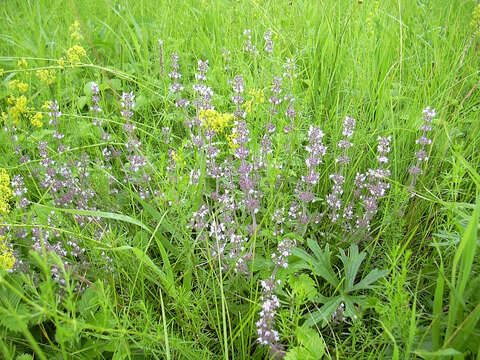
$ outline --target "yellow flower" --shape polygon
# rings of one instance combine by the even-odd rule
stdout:
[[[67,52],[67,56],[71,64],[77,64],[81,62],[81,57],[85,57],[86,56],[86,52],[84,48],[82,46],[78,45],[74,45],[74,46],[68,49]]]
[[[42,104],[41,108],[46,111],[49,110],[50,110],[51,105],[51,101],[47,100],[48,101],[45,101],[43,105]]]
[[[474,9],[472,13],[472,20],[469,26],[476,27],[480,26],[480,4],[478,4]]]
[[[245,102],[243,106],[246,112],[249,113],[255,108],[259,105],[264,104],[265,101],[264,92],[261,88],[257,90],[252,88],[251,90],[250,88],[249,94],[251,97],[251,99]]]
[[[57,63],[60,69],[64,69],[65,63],[66,62],[64,57],[60,57],[57,61]]]
[[[252,107],[252,100],[251,100],[244,102],[244,108],[247,113],[251,113]]]
[[[32,116],[30,118],[30,123],[34,126],[40,128],[43,126],[43,121],[42,123],[43,115],[43,114],[39,112],[37,112]]]
[[[177,165],[184,166],[186,165],[186,163],[182,155],[177,152],[176,153],[173,149],[170,154],[171,154],[172,160],[174,160]]]
[[[16,100],[15,96],[11,94],[8,98],[7,101],[8,104],[10,105],[14,105]]]
[[[9,82],[9,89],[13,91],[17,89],[21,91],[22,93],[26,92],[28,88],[28,84],[26,84],[17,80],[13,80]]]
[[[83,39],[83,37],[81,34],[80,28],[80,24],[78,20],[74,20],[76,21],[70,26],[69,27],[70,37],[75,40],[79,41]]]
[[[231,121],[234,117],[234,115],[229,113],[220,113],[215,110],[211,109],[205,110],[200,110],[199,117],[203,125],[213,130],[218,133],[223,132],[225,128],[229,125]]]
[[[42,81],[48,85],[50,85],[54,83],[56,76],[55,78],[55,74],[53,70],[51,71],[47,69],[41,69],[36,71],[36,76]]]
[[[19,81],[17,80],[13,80],[9,82],[9,86],[10,90],[14,91],[16,88]]]
[[[15,126],[18,125],[19,120],[22,115],[27,113],[31,110],[30,109],[27,105],[27,98],[23,95],[19,96],[21,97],[16,98],[12,96],[10,96],[8,100],[9,104],[13,103],[14,101],[14,105],[9,109],[9,114]]]
[[[1,118],[4,123],[6,123],[8,118],[6,113],[4,112],[1,113]]]
[[[28,89],[28,84],[26,84],[22,82],[18,82],[17,84],[17,88],[21,91],[19,92],[25,93]]]
[[[13,195],[12,191],[9,186],[10,186],[10,179],[8,174],[5,169],[1,168],[0,169],[0,214],[6,214],[10,211],[10,207],[9,203]]]
[[[227,138],[230,149],[235,149],[239,147],[239,145],[234,142],[234,139],[238,137],[238,135],[237,133],[233,133],[229,135],[227,135]]]
[[[5,238],[5,236],[0,236],[0,269],[11,271],[13,268],[15,264],[16,260],[13,254],[13,250],[8,244]]]
[[[25,59],[23,58],[22,57],[19,61],[18,59],[17,66],[21,68],[25,68],[25,70],[28,66],[28,65]]]
[[[3,76],[4,72],[4,69],[2,68],[0,68],[0,76]]]

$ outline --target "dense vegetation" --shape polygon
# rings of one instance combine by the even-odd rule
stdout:
[[[13,359],[480,359],[480,264],[478,256],[480,161],[479,83],[480,7],[475,1],[265,0],[112,1],[106,0],[13,0],[0,3],[2,52],[0,62],[0,358]]]

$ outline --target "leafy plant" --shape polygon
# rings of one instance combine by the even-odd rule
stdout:
[[[431,324],[433,351],[422,349],[417,350],[416,354],[426,359],[444,356],[452,356],[456,359],[463,359],[466,351],[473,353],[479,352],[480,334],[477,327],[480,320],[480,305],[478,301],[478,288],[480,284],[473,268],[475,256],[478,246],[477,238],[480,210],[480,199],[477,199],[476,205],[454,255],[450,278],[446,275],[442,258],[439,265],[439,269],[434,296],[433,307],[433,320]],[[444,307],[445,299],[445,286],[448,294],[448,306]],[[449,309],[445,313],[444,309]]]
[[[303,326],[296,329],[296,337],[299,345],[292,348],[286,353],[285,360],[316,360],[324,358],[325,352],[325,342],[318,333],[313,329]]]
[[[366,256],[365,252],[359,252],[357,245],[351,245],[347,253],[342,248],[337,256],[340,260],[342,264],[342,275],[340,278],[332,264],[332,252],[328,244],[322,249],[314,239],[308,239],[307,244],[308,248],[312,251],[312,255],[299,248],[294,249],[292,253],[303,261],[297,262],[292,266],[297,270],[307,269],[313,272],[316,276],[320,277],[328,283],[334,290],[332,296],[326,296],[320,295],[315,298],[315,301],[323,304],[318,310],[310,314],[306,322],[306,326],[311,326],[323,321],[323,325],[327,324],[334,313],[343,303],[345,307],[344,313],[345,317],[349,317],[355,319],[358,317],[358,311],[356,305],[363,307],[367,305],[365,295],[356,294],[360,291],[373,289],[375,282],[387,274],[387,270],[372,269],[364,278],[357,280],[360,267]]]

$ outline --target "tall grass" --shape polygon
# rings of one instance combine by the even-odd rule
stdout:
[[[0,271],[0,357],[7,359],[267,359],[285,355],[286,359],[417,359],[480,359],[480,285],[478,253],[480,161],[479,146],[478,14],[476,1],[420,1],[245,0],[33,1],[11,1],[0,3],[0,70],[0,113],[6,113],[5,129],[0,132],[0,165],[11,178],[22,175],[30,203],[25,209],[17,208],[18,198],[9,199],[9,213],[0,213],[1,233],[30,270]],[[260,187],[263,193],[257,231],[250,235],[240,256],[250,255],[247,276],[238,275],[231,264],[214,255],[219,246],[201,237],[210,231],[192,228],[191,219],[203,203],[213,207],[205,220],[210,224],[220,219],[224,210],[209,196],[216,183],[207,174],[207,154],[192,147],[184,111],[175,107],[176,96],[169,91],[170,53],[178,53],[184,97],[193,98],[197,61],[209,59],[208,84],[215,92],[212,101],[219,113],[234,113],[231,79],[241,74],[245,81],[245,101],[252,101],[252,111],[246,118],[252,154],[258,154],[270,118],[276,126],[267,168],[261,175]],[[389,194],[379,199],[379,208],[368,232],[347,231],[325,217],[302,230],[271,219],[277,209],[291,206],[301,175],[308,175],[305,163],[309,126],[321,127],[328,150],[319,169],[320,179],[313,189],[318,201],[307,207],[312,213],[326,211],[326,196],[333,189],[329,175],[337,172],[343,121],[347,115],[356,119],[350,163],[343,169],[345,202],[354,199],[355,175],[376,167],[377,137],[392,136],[389,158]],[[52,187],[41,186],[39,145],[46,140],[48,155],[58,164],[85,161],[89,176],[81,176],[82,165],[73,165],[75,178],[96,192],[89,208],[61,206],[52,201]],[[122,126],[122,92],[135,93],[134,135],[142,144],[136,155],[145,156],[151,194],[145,198],[136,181],[122,178],[128,166],[126,144],[129,135]],[[278,347],[261,346],[257,340],[258,313],[266,297],[260,282],[273,275],[282,282],[273,293],[279,298],[275,327],[279,334]],[[291,83],[284,79],[282,92],[295,95],[295,128],[288,136],[282,132],[289,119],[281,113],[273,117],[269,114],[272,79],[283,74],[286,58],[295,59],[297,77]],[[421,110],[429,104],[437,110],[424,171],[415,184],[414,197],[409,189],[421,123]],[[43,102],[57,100],[63,114],[58,127],[69,149],[59,154]],[[297,241],[287,270],[270,261],[281,240],[286,236]],[[12,129],[9,97],[25,95],[31,108]],[[73,239],[85,250],[80,257],[70,257],[71,264],[50,249],[58,239],[65,247]],[[238,166],[227,138],[235,128],[232,122],[213,144],[221,149],[220,158]],[[91,82],[99,83],[102,126],[96,126],[91,110]],[[250,29],[259,56],[245,53],[243,29]],[[77,44],[87,51],[79,63],[68,64],[68,50]],[[265,53],[263,35],[272,29],[274,46],[273,54]],[[47,69],[56,75],[55,81],[48,86],[35,73]],[[30,124],[30,116],[38,111],[44,115],[42,129]],[[34,251],[35,231],[52,236]],[[237,210],[236,223],[250,225],[250,214]],[[29,85],[25,94],[9,87],[14,79]],[[105,160],[104,148],[121,149],[119,157]],[[69,29],[77,20],[83,39],[75,39]],[[202,172],[198,184],[190,183],[190,170]],[[77,219],[93,219],[86,228]],[[283,225],[285,236],[272,235]],[[67,60],[61,69],[57,60]],[[103,130],[112,138],[102,139]],[[223,54],[230,50],[230,62]]]

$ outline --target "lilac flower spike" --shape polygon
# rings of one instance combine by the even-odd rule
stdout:
[[[203,61],[198,59],[197,68],[198,73],[195,73],[195,77],[198,83],[192,86],[197,95],[197,99],[196,99],[194,104],[197,108],[199,110],[214,109],[210,102],[213,95],[213,90],[204,83],[207,81],[206,74],[209,68],[208,60]]]
[[[287,238],[280,242],[277,248],[277,253],[272,254],[272,259],[275,264],[275,267],[270,278],[266,280],[261,280],[261,285],[263,289],[263,293],[261,300],[263,301],[262,308],[259,314],[261,318],[256,322],[258,341],[261,345],[269,345],[271,350],[276,349],[279,339],[279,333],[274,329],[275,321],[276,309],[280,307],[280,303],[278,297],[274,294],[275,288],[281,284],[280,280],[275,280],[276,273],[280,267],[287,268],[288,266],[287,258],[291,255],[291,251],[296,244],[295,240],[291,240]]]
[[[133,111],[132,110],[135,106],[134,100],[135,96],[132,92],[126,92],[122,93],[121,105],[122,109],[121,114],[127,121],[128,122],[133,115]]]
[[[264,35],[265,45],[265,50],[266,52],[271,54],[273,51],[274,44],[272,40],[272,34],[273,34],[272,30],[267,30]]]
[[[378,209],[378,202],[380,198],[385,196],[390,186],[386,179],[390,176],[390,171],[386,166],[388,159],[386,156],[390,151],[391,136],[386,137],[378,137],[378,142],[377,150],[379,154],[377,158],[379,165],[377,169],[369,169],[366,174],[356,174],[355,183],[356,188],[354,192],[355,196],[359,198],[362,202],[364,207],[364,211],[363,216],[358,216],[356,225],[360,229],[364,229],[369,230],[371,221]]]
[[[251,38],[251,30],[249,29],[247,29],[243,31],[244,37],[245,35],[244,47],[243,47],[245,51],[250,53],[253,57],[254,56],[258,54],[258,52],[256,48],[252,43]]]
[[[92,106],[90,107],[90,111],[93,111],[96,117],[98,114],[98,113],[102,112],[102,110],[99,105],[100,100],[99,93],[99,88],[97,83],[95,82],[91,82],[91,84],[92,98],[91,96]]]
[[[428,161],[428,156],[427,152],[425,148],[427,145],[431,145],[432,141],[431,139],[427,138],[427,135],[432,129],[431,123],[436,115],[435,109],[431,109],[428,105],[422,112],[423,116],[422,118],[424,122],[421,128],[422,132],[422,136],[416,140],[416,144],[420,144],[420,149],[414,154],[417,160],[415,165],[410,168],[410,173],[412,176],[411,185],[410,183],[409,187],[412,191],[415,187],[415,186],[418,175],[420,175],[424,172],[421,168],[421,163]]]
[[[235,115],[239,118],[245,118],[246,114],[246,113],[243,109],[242,111],[241,105],[244,101],[243,95],[244,89],[244,80],[242,76],[238,75],[234,77],[233,82],[233,86],[234,96],[232,97],[232,101],[234,102],[236,106]]]
[[[179,72],[179,67],[178,62],[179,58],[177,53],[172,53],[171,58],[171,66],[172,70],[171,71],[168,75],[173,81],[173,85],[172,83],[169,88],[172,93],[182,92],[183,88],[183,87],[179,80],[182,76]]]
[[[50,118],[49,124],[52,125],[57,126],[58,124],[58,119],[62,116],[62,112],[60,111],[59,110],[59,106],[57,100],[53,100],[55,101],[51,101],[50,104],[49,108],[50,112],[48,114],[51,119]]]
[[[340,168],[338,172],[330,175],[330,178],[333,182],[332,191],[326,198],[327,204],[331,211],[330,218],[332,222],[337,222],[340,218],[340,212],[342,205],[342,200],[343,190],[342,186],[345,181],[343,170],[344,166],[349,163],[350,159],[347,154],[347,149],[354,145],[348,140],[353,136],[356,122],[353,118],[346,116],[344,121],[342,135],[345,137],[338,143],[338,147],[342,149],[342,155],[336,159],[336,163],[340,163]],[[347,204],[347,212],[349,211]],[[349,216],[344,216],[344,218]]]

